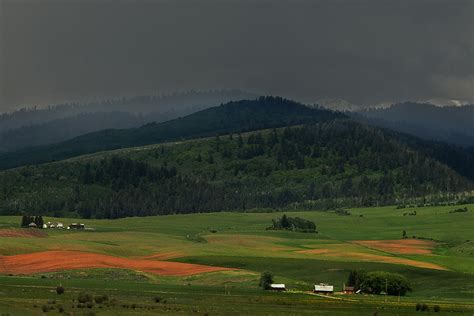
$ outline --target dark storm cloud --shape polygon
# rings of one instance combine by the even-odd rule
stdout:
[[[165,1],[137,0],[120,1],[92,0],[77,1],[69,0],[0,0],[1,28],[1,104],[4,108],[19,105],[42,104],[96,97],[131,95],[191,89],[235,88],[269,94],[276,94],[307,101],[325,97],[341,97],[357,103],[372,103],[410,99],[414,100],[436,98],[474,101],[474,2],[457,0],[433,1],[336,1],[289,1],[175,0]]]

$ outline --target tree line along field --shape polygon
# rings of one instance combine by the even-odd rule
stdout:
[[[80,220],[94,231],[46,230],[20,229],[21,216],[0,216],[0,286],[0,312],[12,315],[42,313],[43,306],[55,309],[50,313],[57,313],[60,305],[67,312],[78,315],[88,312],[103,314],[241,314],[308,314],[321,313],[366,315],[377,311],[378,315],[413,315],[418,302],[432,307],[439,305],[443,314],[472,314],[474,291],[474,234],[472,230],[474,204],[457,206],[405,208],[387,207],[349,209],[346,215],[331,211],[255,213],[218,213],[175,215],[141,218],[128,218],[112,220]],[[366,295],[335,295],[330,299],[309,294],[313,285],[322,282],[333,284],[339,292],[352,269],[395,272],[407,277],[412,283],[413,291],[400,298]],[[277,230],[267,230],[273,220],[284,215],[314,221],[318,233]],[[275,283],[285,283],[289,291],[284,293],[274,293],[262,290],[257,286],[260,273],[265,270],[273,271]],[[107,295],[110,301],[82,309],[77,307],[77,295],[82,291],[95,295]],[[36,257],[27,264],[20,261],[13,266],[14,259],[32,254]],[[65,225],[78,219],[45,218],[45,221],[62,221]],[[63,295],[56,294],[55,289],[60,284],[66,289]],[[80,262],[76,270],[65,269]],[[206,267],[212,270],[194,270],[194,267]],[[101,259],[90,263],[88,257]],[[454,211],[466,207],[466,213]],[[402,238],[403,230],[408,238]]]

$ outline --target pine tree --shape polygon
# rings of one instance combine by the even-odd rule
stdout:
[[[237,143],[239,148],[242,148],[243,144],[243,140],[241,134],[239,134],[237,139]]]
[[[25,215],[23,215],[22,218],[21,227],[28,227],[29,223],[30,223],[29,221],[29,217]]]

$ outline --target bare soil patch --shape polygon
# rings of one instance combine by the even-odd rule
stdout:
[[[386,263],[399,264],[407,265],[417,267],[430,269],[441,270],[449,270],[442,266],[432,263],[403,258],[379,255],[364,253],[350,252],[343,255],[349,258],[361,259],[365,261]],[[335,255],[334,253],[329,255]]]
[[[427,240],[409,239],[402,239],[398,240],[368,240],[354,241],[354,243],[360,245],[382,251],[399,254],[431,254],[434,247],[435,247],[436,243],[432,241]]]
[[[298,253],[322,256],[323,257],[334,257],[351,260],[357,260],[371,262],[375,262],[396,264],[400,264],[423,268],[439,270],[448,270],[448,269],[440,265],[432,263],[393,256],[361,252],[351,248],[349,243],[348,248],[345,252],[343,248],[339,247],[333,249],[329,248],[321,248],[297,251]],[[414,253],[419,254],[424,252],[413,252],[417,249],[415,247],[428,246],[429,241],[414,240],[405,244],[413,245],[414,249],[410,254]],[[401,252],[399,253],[407,254],[407,252]],[[375,247],[369,247],[372,248],[379,249]],[[387,242],[386,240],[381,242]]]
[[[124,258],[101,254],[83,252],[65,251],[47,251],[43,252],[10,256],[0,256],[0,274],[31,274],[45,272],[50,272],[75,269],[102,268],[118,268],[134,270],[151,273],[159,275],[180,276],[192,275],[209,272],[229,270],[237,270],[234,269],[193,264],[153,260]]]

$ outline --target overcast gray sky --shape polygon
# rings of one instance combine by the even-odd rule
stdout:
[[[259,93],[280,95],[304,101],[312,101],[324,97],[340,97],[359,104],[439,98],[464,100],[474,102],[474,1],[452,0],[343,1],[333,0],[320,1],[216,0],[175,0],[163,1],[141,0],[0,0],[0,111],[17,106],[41,105],[71,100],[166,92],[177,90],[235,88]]]

